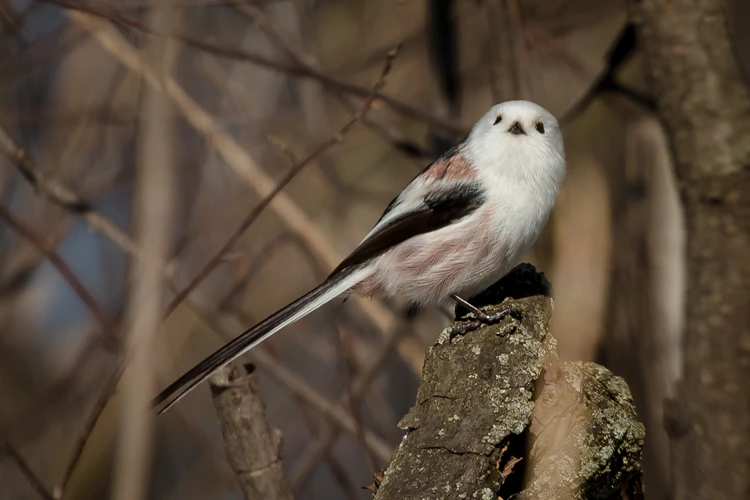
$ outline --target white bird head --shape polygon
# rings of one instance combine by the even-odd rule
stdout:
[[[542,107],[532,102],[521,100],[516,100],[496,104],[476,123],[466,140],[466,152],[480,170],[490,170],[494,175],[530,178],[534,180],[554,180],[556,185],[561,182],[565,172],[565,158],[563,140],[559,125],[555,117]]]

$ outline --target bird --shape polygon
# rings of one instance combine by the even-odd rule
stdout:
[[[372,229],[359,244],[333,271],[323,283],[239,335],[189,370],[160,393],[152,402],[160,415],[218,370],[285,327],[297,321],[339,296],[353,293],[368,297],[403,300],[416,307],[462,305],[480,321],[489,323],[499,319],[473,306],[468,300],[500,279],[518,264],[545,227],[565,175],[566,165],[562,133],[556,117],[539,105],[530,101],[514,100],[496,104],[478,120],[465,138],[426,167],[393,199]]]

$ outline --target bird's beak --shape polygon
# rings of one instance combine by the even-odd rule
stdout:
[[[518,121],[515,121],[512,125],[507,131],[515,135],[524,135],[526,134],[523,128]]]

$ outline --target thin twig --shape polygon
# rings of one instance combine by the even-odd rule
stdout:
[[[356,437],[358,432],[357,425],[354,419],[344,410],[323,397],[304,380],[286,367],[278,363],[262,350],[251,351],[250,356],[258,366],[278,380],[325,416],[338,427]],[[380,461],[388,461],[392,452],[392,447],[369,430],[364,430],[364,441]]]
[[[47,388],[41,394],[32,404],[15,419],[15,424],[8,426],[14,429],[14,440],[19,446],[23,446],[29,441],[30,435],[47,426],[47,423],[62,412],[57,408],[61,401],[76,399],[75,395],[71,396],[69,389],[77,378],[92,354],[101,347],[102,337],[86,334],[85,336],[88,340],[84,346],[79,350],[66,373],[59,377]],[[97,333],[93,330],[100,328],[98,324],[91,328],[93,334]],[[42,407],[47,411],[39,411]]]
[[[93,127],[100,127],[104,125],[130,125],[135,121],[136,117],[126,109],[115,109],[103,106],[81,106],[80,108],[69,110],[30,109],[21,111],[5,110],[0,110],[0,120],[7,124],[42,124],[54,127],[68,127],[77,126],[82,128]]]
[[[71,477],[81,457],[86,444],[107,404],[115,392],[119,381],[126,365],[126,359],[121,359],[116,366],[114,371],[108,378],[83,427],[75,444],[71,457],[66,466],[60,479],[57,484],[53,489],[53,496],[55,500],[61,500]]]
[[[4,207],[0,206],[0,218],[41,252],[57,270],[96,319],[101,325],[104,333],[110,342],[116,346],[121,342],[115,327],[97,302],[83,285],[70,268],[48,244],[37,234],[23,223],[8,212]]]
[[[16,464],[20,471],[39,495],[46,500],[54,500],[53,496],[48,491],[43,483],[16,449],[12,445],[10,442],[6,441],[5,443],[0,443],[0,448],[4,448],[7,453]]]
[[[63,491],[75,466],[88,438],[105,406],[115,389],[123,368],[127,361],[122,359],[106,383],[82,431],[74,449],[70,463],[58,485],[58,489]],[[43,183],[38,183],[48,192],[63,190],[71,195],[70,199],[80,199],[77,195],[60,184],[50,179],[45,179]],[[64,202],[65,197],[49,197],[49,200],[74,213],[78,213],[70,205]],[[136,254],[144,254],[138,249],[138,245],[123,233],[127,241],[127,246],[133,248]],[[308,386],[309,389],[319,402],[325,398]],[[188,299],[188,304],[195,312],[199,306],[193,301]],[[109,220],[97,214],[107,225],[114,226]],[[288,377],[284,380],[300,381],[292,373],[291,377]],[[208,326],[215,330],[217,328],[207,321]],[[229,332],[223,332],[223,336],[227,338]],[[293,387],[302,387],[299,383]],[[34,164],[34,171],[39,169]],[[381,449],[388,448],[384,444]]]
[[[321,459],[325,457],[339,435],[340,429],[333,427],[327,427],[319,438],[316,445],[310,453],[308,453],[297,473],[292,479],[292,484],[295,491],[300,491],[313,472],[320,464]],[[361,397],[375,378],[375,376],[388,358],[390,353],[403,334],[403,329],[395,331],[387,338],[372,362],[354,382],[350,392],[351,397],[356,398]],[[343,407],[347,402],[347,395],[338,400],[337,405]]]
[[[260,368],[284,385],[290,392],[315,409],[332,424],[356,438],[357,434],[357,426],[354,420],[341,405],[334,404],[302,378],[289,369],[278,362],[269,354],[260,349],[255,349],[248,354],[252,361]],[[217,311],[215,307],[208,307],[204,305],[193,303],[192,311],[200,318],[207,327],[223,339],[232,339],[235,325],[242,324],[239,314],[228,311]],[[380,461],[387,461],[391,453],[391,446],[373,433],[365,430],[365,443]],[[356,393],[358,385],[356,381],[352,390]]]
[[[368,97],[355,115],[329,138],[323,142],[305,158],[290,169],[284,177],[280,180],[269,194],[265,196],[245,218],[235,230],[227,241],[185,288],[178,293],[170,303],[165,312],[165,317],[169,316],[185,298],[221,261],[224,254],[232,248],[242,235],[273,200],[299,173],[306,166],[322,153],[342,140],[344,136],[358,124],[369,110],[375,98],[375,94],[385,85],[385,80],[392,67],[392,63],[396,56],[399,48],[398,47],[388,54],[384,67],[378,80],[373,87],[373,93]]]
[[[105,385],[77,441],[71,458],[54,492],[57,499],[61,497],[78,462],[90,435],[105,407],[114,392],[127,360],[122,359]],[[293,385],[292,391],[298,393],[302,390],[307,392],[318,404],[312,403],[319,411],[325,407],[325,399],[289,371],[283,381],[302,382]],[[74,213],[81,214],[81,209],[87,209],[82,213],[98,215],[87,206],[82,206],[69,202],[80,198],[75,197],[69,198],[61,196],[49,196],[50,200]],[[323,410],[323,414],[335,421],[349,432],[357,432],[352,422],[344,413],[332,412]],[[138,254],[138,246],[123,233],[124,237],[118,242],[114,232],[105,233],[124,248],[129,247],[131,253]],[[389,447],[372,435],[368,435],[368,446],[374,446],[380,450],[379,456],[387,458]],[[36,186],[45,186],[45,192],[54,193],[56,188],[62,186],[54,182],[44,179],[40,182],[37,178]],[[111,227],[117,227],[100,215],[102,221],[108,222]],[[36,177],[26,177],[33,183]],[[87,219],[88,224],[92,224],[92,219]],[[14,151],[21,151],[18,147]],[[68,194],[73,192],[68,190]]]
[[[342,363],[345,392],[350,412],[356,424],[357,438],[365,451],[365,455],[368,462],[368,466],[370,470],[375,470],[377,461],[369,449],[365,444],[365,429],[359,404],[360,404],[359,397],[353,393],[353,373],[356,366],[356,360],[350,344],[349,332],[340,325],[337,325],[338,341],[338,345],[341,351],[340,358]]]
[[[274,191],[276,184],[244,149],[230,136],[221,129],[212,116],[201,107],[172,78],[167,78],[164,86],[154,70],[126,40],[110,25],[94,17],[71,10],[69,15],[75,22],[92,33],[102,46],[106,50],[125,66],[157,90],[167,93],[186,120],[213,147],[232,169],[260,196],[264,198]],[[339,256],[327,239],[316,229],[309,219],[290,198],[283,193],[276,193],[269,207],[292,229],[300,235],[315,252],[331,269],[339,263]]]
[[[346,496],[346,500],[357,500],[360,498],[359,494],[361,491],[361,486],[358,488],[355,487],[352,481],[349,477],[346,470],[341,463],[341,461],[336,458],[333,453],[329,450],[325,457],[329,465],[332,474],[335,480],[336,480]]]
[[[525,62],[528,58],[528,49],[525,38],[522,35],[524,27],[524,23],[518,0],[507,0],[505,4],[507,20],[508,20],[507,26],[511,29],[513,33],[510,37],[512,58],[511,62],[513,69],[512,76],[515,80],[513,88],[517,93],[516,98],[523,99],[528,95],[529,91],[527,83],[528,73],[528,69]]]
[[[190,46],[220,57],[248,62],[297,76],[315,79],[333,90],[347,93],[361,98],[365,98],[370,95],[370,90],[366,87],[340,80],[330,75],[309,67],[280,63],[237,47],[230,47],[184,35],[174,35],[179,39]],[[375,98],[399,113],[411,119],[418,120],[456,136],[461,136],[467,134],[467,129],[451,121],[423,111],[386,94],[376,93]]]
[[[182,33],[164,33],[152,29],[137,19],[122,14],[118,11],[109,7],[100,7],[71,0],[40,0],[48,3],[52,3],[90,17],[101,18],[124,27],[141,31],[152,35],[175,38],[192,47],[218,56],[247,62],[273,70],[301,77],[315,79],[335,90],[342,91],[361,98],[368,98],[372,91],[367,87],[340,80],[305,64],[290,64],[282,63],[237,47],[225,46]],[[420,121],[458,136],[465,135],[467,129],[449,120],[443,119],[390,96],[378,93],[375,97],[402,115]]]
[[[97,423],[116,390],[125,368],[129,364],[124,358],[119,361],[114,370],[105,383],[75,443],[74,448],[59,481],[53,490],[52,499],[57,500],[62,499],[68,484],[78,464],[88,441]],[[200,434],[195,426],[190,424],[186,416],[176,407],[176,415],[196,438],[206,447],[211,442],[204,435]],[[208,452],[213,457],[219,457],[219,452],[212,447]]]
[[[515,57],[513,50],[513,37],[517,36],[518,27],[510,25],[507,2],[500,0],[489,0],[484,3],[486,13],[487,31],[489,41],[487,66],[489,70],[490,86],[494,102],[499,102],[520,95],[519,84],[516,75],[517,71]]]
[[[277,27],[263,10],[256,6],[245,4],[236,4],[233,9],[250,18],[265,35],[292,59],[295,64],[317,74],[327,75],[329,72],[320,64],[315,56],[306,49],[304,45],[283,34],[281,30]],[[370,128],[378,135],[398,150],[412,157],[428,157],[427,153],[415,143],[404,137],[402,133],[389,128],[380,120],[374,117],[372,112],[367,117],[363,118],[363,123]],[[344,104],[348,107],[355,109],[354,103],[357,101],[351,97],[351,93],[339,89],[338,94]]]
[[[297,65],[310,68],[311,67],[317,70],[321,69],[318,64],[316,58],[290,37],[285,35],[271,20],[261,8],[255,5],[247,4],[234,4],[233,9],[251,20],[256,26],[261,31],[265,34],[268,39],[272,41],[290,57]]]
[[[55,498],[61,498],[81,456],[89,437],[108,402],[114,393],[120,378],[127,363],[127,359],[122,359],[105,385],[77,441],[71,458],[60,480],[53,493]],[[331,405],[325,399],[300,379],[290,372],[283,372],[281,377],[285,384],[292,383],[291,390],[298,394],[302,391],[306,391],[309,403],[348,431],[356,434],[356,427],[353,421],[345,414],[337,410],[332,412]],[[54,202],[74,213],[81,213],[81,208],[78,204],[70,202],[79,198],[67,196],[73,191],[59,192],[55,191],[60,185],[35,176],[26,176],[32,183],[36,181],[36,185],[45,187],[45,193],[58,193],[48,198]],[[334,135],[330,141],[331,146],[340,141],[343,136],[361,120],[367,110],[364,105],[360,112]],[[390,447],[371,434],[367,434],[367,444],[377,450],[381,459],[386,460],[390,451]],[[132,249],[134,253],[138,252],[138,245],[129,240],[126,235],[124,243]],[[376,96],[372,96],[365,102],[369,108]],[[130,58],[131,64],[138,65],[138,59]],[[20,162],[23,166],[28,167],[30,162]],[[148,80],[149,73],[145,72],[144,77]],[[87,207],[86,213],[94,213]],[[267,370],[273,363],[264,366]],[[38,171],[38,169],[27,169],[27,171]],[[134,55],[129,53],[125,57]],[[18,147],[14,151],[21,151]],[[382,87],[382,81],[378,87]]]
[[[347,497],[352,500],[357,498],[357,490],[347,478],[345,471],[333,453],[328,448],[327,452],[319,459],[327,461],[336,480],[344,491]],[[305,422],[313,437],[318,438],[320,434],[319,427],[314,417],[310,414],[309,410],[317,411],[313,407],[302,398],[292,391],[292,396],[299,409],[301,417]],[[267,342],[260,347],[263,350],[277,363],[281,363],[282,359],[274,345]],[[234,315],[242,324],[249,324],[255,322],[242,312],[236,309],[229,311],[224,310],[224,307],[219,307],[218,311],[224,313],[228,312]],[[338,427],[325,422],[324,426],[325,432],[338,431]],[[368,455],[373,454],[364,439],[359,439],[359,443],[365,450]],[[309,340],[309,335],[313,334],[313,330],[305,333],[305,335]],[[357,425],[363,428],[361,422],[357,421]]]
[[[117,227],[117,225],[94,209],[91,203],[61,183],[47,177],[42,170],[25,151],[13,141],[7,131],[0,126],[0,153],[8,158],[35,190],[38,196],[51,202],[65,209],[73,214],[81,216],[93,232],[100,232],[111,240],[121,248],[129,255],[141,261],[147,260],[136,243],[131,239],[129,235]],[[161,262],[161,267],[169,278],[174,276],[174,265]]]
[[[204,458],[217,467],[224,480],[230,483],[235,480],[236,476],[231,469],[231,465],[227,462],[225,453],[216,442],[213,435],[209,435],[206,430],[190,418],[189,412],[177,410],[174,414],[182,424],[198,443],[204,453]]]
[[[105,49],[125,66],[156,89],[167,93],[190,125],[194,127],[231,167],[261,196],[266,197],[275,190],[276,185],[237,142],[220,128],[212,116],[201,107],[172,78],[167,78],[164,86],[151,67],[129,43],[110,25],[96,17],[76,11],[68,11],[69,17],[86,30],[90,31]],[[274,213],[302,238],[315,254],[332,269],[340,262],[339,256],[326,237],[318,231],[304,212],[284,193],[277,193],[268,205]],[[388,310],[379,303],[355,298],[354,302],[381,332],[390,330],[396,322]],[[422,347],[405,338],[399,345],[399,352],[417,374],[421,369],[424,353]],[[380,96],[371,93],[365,103],[371,103]],[[350,122],[350,129],[363,118],[363,113],[356,122]],[[337,142],[335,135],[332,144]]]

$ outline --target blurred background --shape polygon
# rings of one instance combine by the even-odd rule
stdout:
[[[684,279],[682,220],[665,135],[656,117],[637,44],[621,0],[171,0],[167,8],[153,9],[149,0],[6,0],[0,3],[0,416],[2,498],[51,498],[82,499],[111,497],[119,433],[128,400],[112,386],[129,362],[127,336],[132,327],[133,267],[141,261],[143,275],[165,277],[163,300],[151,300],[159,315],[171,311],[150,344],[156,391],[230,338],[319,283],[364,236],[390,200],[431,160],[463,137],[474,122],[495,102],[518,98],[535,100],[561,119],[567,150],[568,174],[549,225],[527,259],[547,274],[556,291],[552,330],[565,360],[596,360],[627,379],[648,432],[644,463],[649,498],[667,498],[669,448],[662,426],[661,405],[679,374]],[[356,300],[336,301],[275,336],[245,359],[255,361],[270,424],[283,432],[282,460],[297,499],[364,499],[374,471],[383,466],[402,435],[395,425],[414,402],[423,353],[450,319],[438,310],[406,315],[402,305]],[[241,494],[225,456],[218,422],[205,384],[156,422],[148,496],[161,499],[240,498]],[[737,51],[750,69],[750,3],[729,1]],[[356,114],[383,70],[386,54],[402,42],[382,92],[360,124],[340,135],[340,128]],[[258,215],[252,212],[277,182],[294,169],[300,169],[288,186]],[[161,247],[143,248],[143,235],[160,235]],[[233,240],[233,245],[216,260],[217,251]],[[191,284],[187,298],[177,294]]]

